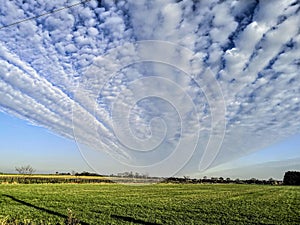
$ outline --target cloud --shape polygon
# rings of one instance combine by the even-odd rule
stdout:
[[[227,163],[208,170],[201,174],[195,175],[200,178],[204,176],[211,177],[221,177],[225,178],[229,177],[232,179],[249,179],[253,178],[262,179],[267,179],[271,178],[280,180],[284,180],[283,179],[285,172],[290,171],[296,171],[300,169],[300,158],[294,158],[290,159],[287,159],[279,161],[271,161],[264,163],[259,163],[251,165],[246,165],[238,167],[235,167]]]
[[[199,162],[205,153],[205,147],[214,141],[218,155],[212,154],[214,166],[244,155],[299,132],[299,91],[299,52],[300,36],[298,26],[300,22],[299,5],[297,1],[187,1],[108,1],[92,1],[35,19],[0,29],[0,103],[1,109],[66,137],[71,138],[96,150],[112,152],[114,156],[132,165],[152,165],[165,159],[177,149],[180,157],[186,162],[193,156],[188,165],[179,160],[170,161],[170,171],[185,165],[186,171],[197,171]],[[41,1],[22,4],[18,1],[1,1],[0,27],[79,2]],[[226,120],[225,137],[219,150],[217,142],[222,138],[222,117]],[[157,40],[156,44],[138,46],[136,41]],[[209,67],[213,77],[205,78],[205,71]],[[144,148],[154,147],[154,151],[135,151]],[[215,133],[219,140],[208,139]],[[218,94],[216,87],[220,88],[222,96]],[[227,112],[222,110],[223,103]]]

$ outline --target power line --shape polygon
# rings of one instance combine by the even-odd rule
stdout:
[[[48,15],[61,11],[67,9],[83,4],[92,0],[84,0],[86,1],[82,1],[69,6],[65,6],[65,7],[50,11],[51,12],[48,12],[32,17],[18,21],[4,26],[0,27],[0,30],[4,28],[6,28],[12,26],[28,21],[42,17]]]

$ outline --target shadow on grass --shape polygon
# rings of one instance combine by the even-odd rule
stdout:
[[[139,219],[135,219],[135,218],[127,216],[123,216],[112,214],[110,214],[110,217],[117,220],[121,220],[132,223],[136,224],[149,225],[162,225],[161,223],[157,223],[149,222]],[[93,210],[91,211],[99,214],[106,214],[105,212],[98,210]]]
[[[65,215],[58,212],[53,211],[42,207],[37,206],[32,204],[16,198],[13,196],[5,194],[1,195],[8,198],[9,198],[14,201],[22,204],[29,207],[42,211],[48,213],[52,215],[58,216],[67,220],[68,218],[69,217]],[[149,222],[138,219],[132,218],[133,217],[114,215],[110,215],[112,219],[113,218],[119,220],[121,220],[132,223],[136,223],[146,225],[160,225],[162,224]],[[80,221],[80,224],[84,225],[88,225],[90,224]],[[103,213],[98,211],[97,211],[97,213]]]
[[[57,216],[61,217],[67,220],[68,218],[69,217],[65,215],[58,212],[53,211],[42,207],[37,206],[32,204],[16,198],[13,196],[8,195],[6,194],[1,195],[9,198],[16,202],[20,203],[24,205],[41,211]],[[80,224],[84,225],[88,225],[90,224],[80,221]]]
[[[158,223],[154,223],[145,221],[139,219],[135,219],[131,217],[123,216],[115,215],[111,215],[112,218],[125,221],[128,222],[141,224],[146,225],[162,225]]]

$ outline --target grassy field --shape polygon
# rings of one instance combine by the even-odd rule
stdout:
[[[83,224],[296,224],[300,224],[300,187],[226,184],[162,184],[141,186],[114,184],[0,184],[0,224],[6,224],[5,222],[13,221],[17,224],[65,224],[69,213],[69,218],[71,213]]]

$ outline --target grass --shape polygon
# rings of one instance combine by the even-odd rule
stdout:
[[[296,224],[300,224],[300,187],[226,184],[162,184],[141,186],[112,184],[0,184],[0,224],[72,224],[70,218],[82,224]]]

